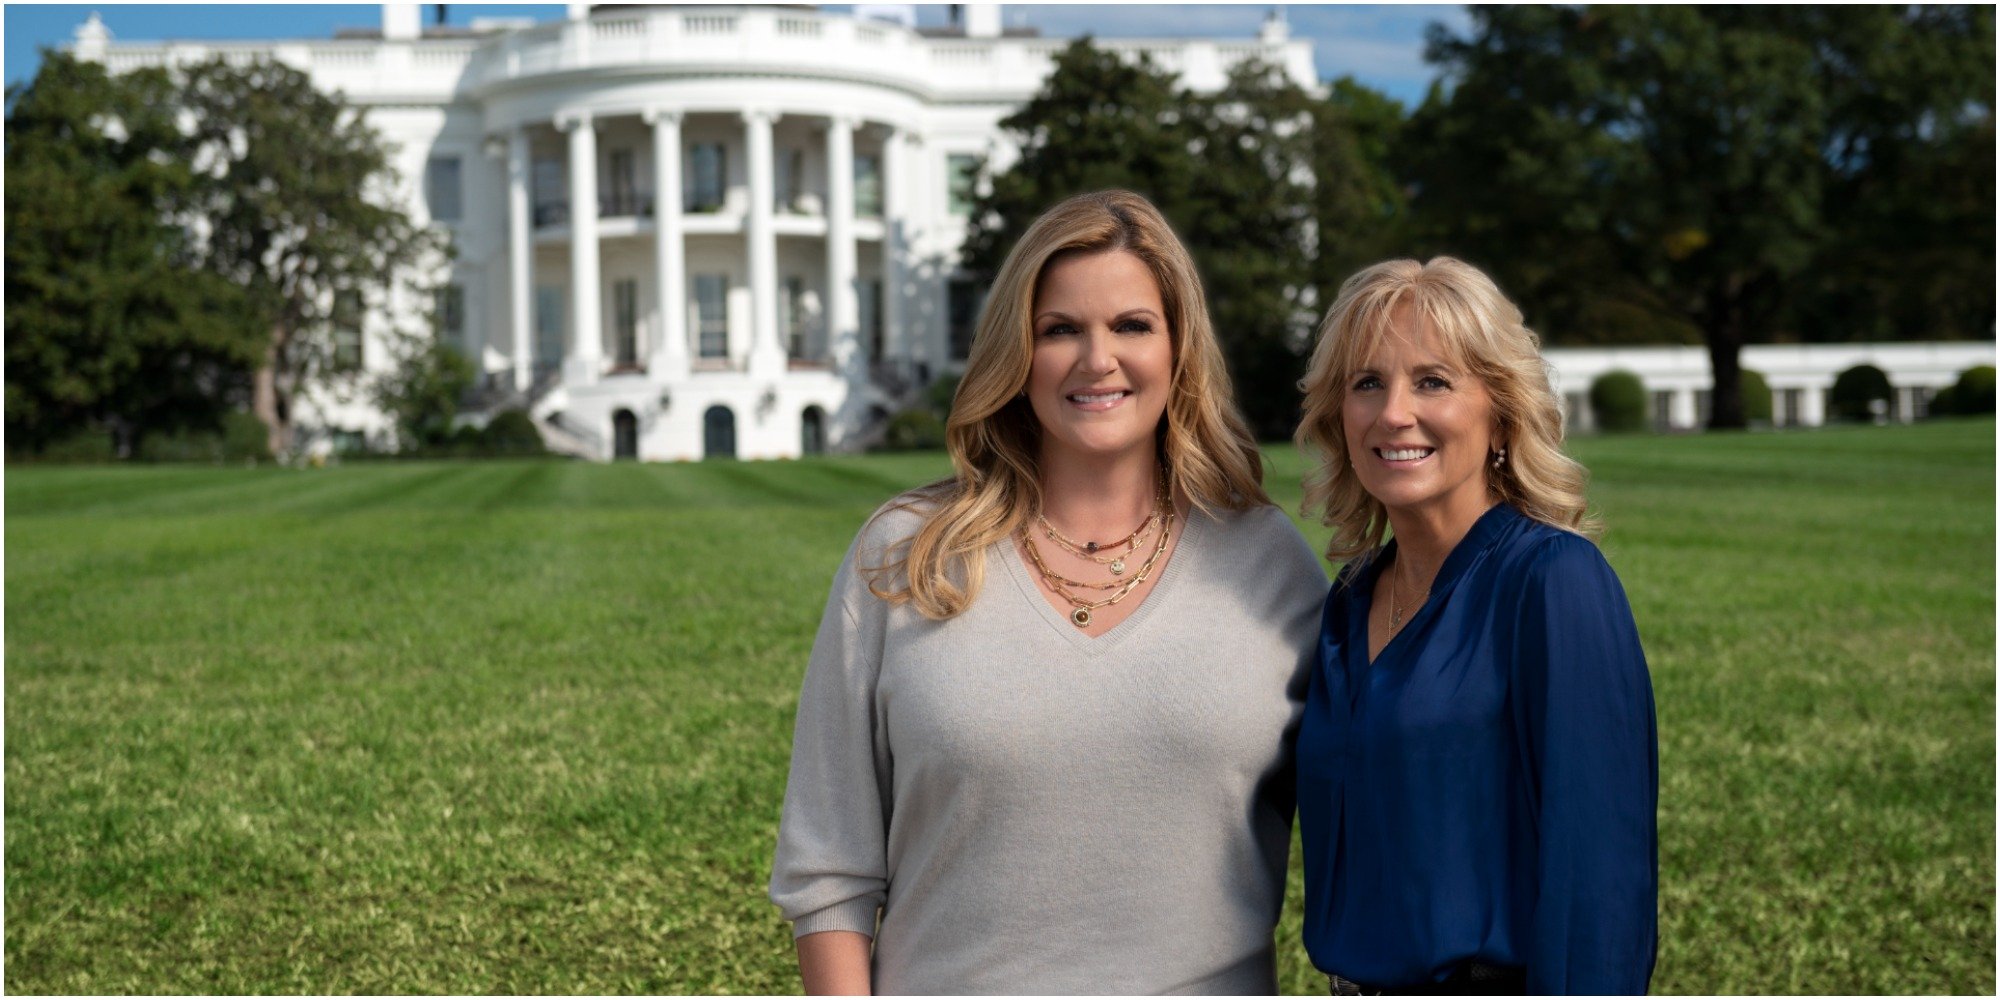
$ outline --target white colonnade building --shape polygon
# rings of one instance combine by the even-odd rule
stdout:
[[[957,268],[978,162],[1012,157],[997,123],[1037,92],[1065,41],[1004,28],[999,5],[964,5],[954,28],[917,30],[908,4],[833,15],[798,6],[571,5],[565,21],[539,24],[508,20],[425,30],[419,4],[384,4],[381,28],[320,41],[117,43],[96,16],[79,30],[72,51],[117,71],[213,58],[284,61],[362,110],[392,146],[412,213],[448,234],[457,252],[438,303],[367,303],[372,317],[338,341],[340,352],[363,373],[387,367],[385,330],[435,307],[439,333],[474,359],[492,404],[527,406],[551,441],[586,457],[676,460],[716,456],[785,457],[858,445],[913,393],[963,360],[982,293]],[[1128,57],[1144,53],[1197,89],[1219,89],[1233,65],[1261,57],[1316,90],[1311,47],[1272,19],[1255,39],[1099,40]],[[390,423],[363,400],[321,391],[301,405],[301,428],[326,440],[384,439]]]

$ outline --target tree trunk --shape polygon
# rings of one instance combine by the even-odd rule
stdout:
[[[278,363],[289,335],[283,329],[274,330],[263,364],[259,366],[253,377],[252,413],[265,425],[267,432],[267,448],[273,458],[282,461],[289,451],[291,432],[288,401],[283,398],[283,391],[279,383]]]
[[[1706,324],[1705,335],[1711,361],[1712,377],[1709,430],[1739,430],[1748,427],[1743,402],[1740,356],[1745,334],[1739,304],[1731,302],[1712,312],[1710,322]]]

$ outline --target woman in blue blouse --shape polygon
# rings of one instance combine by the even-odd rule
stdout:
[[[1589,537],[1582,467],[1562,453],[1563,419],[1534,335],[1487,275],[1457,260],[1383,262],[1350,278],[1324,322],[1306,381],[1306,413],[1296,438],[1321,464],[1307,485],[1306,507],[1334,529],[1328,558],[1346,563],[1325,603],[1319,657],[1298,742],[1298,812],[1304,848],[1307,950],[1338,993],[1644,993],[1653,968],[1657,937],[1657,743],[1650,681],[1633,618],[1619,581]]]

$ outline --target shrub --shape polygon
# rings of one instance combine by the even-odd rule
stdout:
[[[926,391],[926,398],[929,408],[942,419],[949,416],[960,380],[960,376],[955,374],[945,374],[935,379]]]
[[[1930,412],[1934,415],[1981,415],[1995,413],[1995,390],[1996,372],[1994,366],[1980,365],[1964,370],[1953,385],[1942,390],[1930,401]]]
[[[482,431],[483,450],[492,455],[540,455],[545,453],[543,441],[529,414],[521,409],[509,409],[496,414]]]
[[[945,446],[945,422],[929,409],[913,408],[899,413],[889,421],[883,444],[885,449],[894,451],[939,449]]]
[[[1645,425],[1647,395],[1643,383],[1636,374],[1622,370],[1614,370],[1599,376],[1591,385],[1589,396],[1598,429],[1608,432],[1628,432],[1642,430]]]
[[[1741,369],[1741,389],[1745,419],[1749,422],[1767,424],[1773,420],[1773,395],[1764,376],[1759,372],[1748,369]]]
[[[1879,400],[1885,409],[1893,394],[1893,389],[1886,374],[1880,368],[1867,364],[1861,364],[1842,371],[1837,375],[1830,393],[1829,402],[1833,417],[1840,419],[1858,421],[1872,421],[1876,415],[1874,404]]]

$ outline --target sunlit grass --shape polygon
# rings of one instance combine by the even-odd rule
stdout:
[[[6,989],[13,992],[660,992],[783,993],[798,989],[786,929],[764,896],[800,675],[832,571],[865,514],[893,492],[947,471],[940,455],[772,463],[596,466],[548,462],[368,465],[315,471],[178,468],[9,468],[6,485]],[[1630,592],[1653,669],[1661,731],[1662,944],[1656,992],[1993,992],[1994,424],[1986,421],[1794,434],[1582,440],[1610,532],[1603,544]],[[1279,934],[1288,990],[1324,993],[1297,946],[1297,881]],[[1288,448],[1272,449],[1274,492],[1295,512],[1301,463]]]

